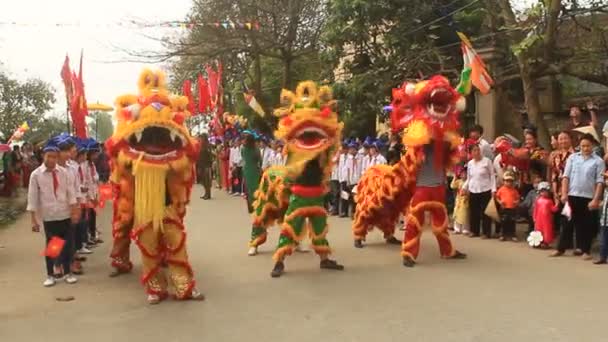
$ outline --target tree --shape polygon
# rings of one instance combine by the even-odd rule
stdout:
[[[296,76],[294,68],[300,61],[304,61],[317,54],[322,26],[325,19],[324,0],[262,0],[258,1],[248,0],[223,1],[219,0],[195,0],[191,11],[186,20],[190,22],[213,23],[230,23],[236,24],[246,22],[258,26],[259,30],[254,27],[250,30],[243,27],[225,28],[221,25],[216,26],[212,25],[195,26],[183,37],[167,37],[160,39],[166,47],[166,51],[127,51],[133,56],[154,62],[173,61],[171,68],[173,89],[178,90],[185,79],[193,79],[196,74],[202,71],[205,64],[213,63],[218,60],[222,62],[224,69],[224,79],[226,84],[238,84],[245,80],[255,92],[257,97],[265,99],[263,79],[269,70],[263,70],[263,64],[277,64],[281,74],[280,87],[290,88],[294,86]],[[272,98],[278,98],[280,88],[272,93]],[[271,108],[262,99],[262,107]]]
[[[67,127],[66,123],[65,118],[60,115],[56,114],[52,114],[45,117],[37,124],[28,131],[24,136],[23,140],[28,141],[34,144],[44,142],[50,138],[59,134],[66,131]]]
[[[393,0],[372,1],[332,0],[329,4],[327,24],[324,29],[323,41],[327,48],[324,58],[331,67],[328,77],[335,78],[335,92],[340,104],[341,114],[346,121],[346,133],[359,136],[368,135],[375,135],[375,118],[380,112],[383,105],[390,101],[390,90],[407,80],[423,78],[438,73],[457,79],[462,65],[458,38],[455,33],[457,24],[461,26],[459,29],[477,30],[481,23],[479,6],[476,1],[424,1],[404,3],[403,1]],[[457,17],[461,12],[466,12],[468,16]]]
[[[31,127],[35,127],[42,122],[44,113],[51,109],[55,100],[53,88],[49,84],[38,79],[31,79],[25,82],[21,82],[11,78],[5,72],[0,72],[0,133],[6,139],[10,138],[16,128],[20,126],[24,122],[28,122]]]
[[[89,130],[88,135],[95,138],[98,141],[102,142],[108,139],[113,133],[114,128],[111,115],[105,112],[97,111],[89,113],[89,118],[88,128]]]
[[[540,102],[536,84],[541,77],[567,75],[583,80],[608,85],[608,39],[605,28],[608,21],[608,0],[591,0],[587,1],[567,0],[536,1],[532,6],[522,11],[516,10],[510,0],[483,0],[490,18],[489,25],[490,31],[497,32],[502,29],[506,33],[502,39],[505,44],[499,44],[505,55],[513,57],[522,84],[526,110],[533,123],[538,127],[539,139],[546,144],[549,140],[549,133],[540,109]]]

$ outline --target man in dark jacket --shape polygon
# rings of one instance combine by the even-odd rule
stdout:
[[[202,199],[207,200],[211,198],[212,171],[213,159],[213,153],[211,150],[208,140],[207,134],[203,134],[200,136],[201,148],[197,165],[197,170],[200,184],[204,187],[204,193],[201,197]]]

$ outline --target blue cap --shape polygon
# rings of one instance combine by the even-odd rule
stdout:
[[[372,137],[368,136],[367,136],[363,143],[363,146],[368,147],[374,144],[374,139]]]
[[[377,149],[381,149],[385,146],[384,142],[380,141],[382,140],[378,140],[374,142],[371,146],[375,147]]]
[[[86,142],[86,147],[89,152],[100,152],[101,150],[99,142],[92,138],[89,138],[85,140]]]
[[[84,153],[88,151],[87,145],[87,141],[83,139],[77,138],[75,138],[75,143],[77,150],[78,153]]]
[[[56,139],[52,138],[50,139],[49,139],[45,145],[42,150],[44,153],[49,152],[57,152],[60,150],[58,146],[57,147],[57,143]]]
[[[53,138],[55,140],[56,144],[59,148],[73,145],[76,143],[74,139],[69,135],[65,133],[61,133],[61,134]]]
[[[349,142],[348,146],[349,148],[353,148],[357,149],[359,146],[359,144],[354,140],[353,140]]]

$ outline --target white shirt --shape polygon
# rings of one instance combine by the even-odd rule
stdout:
[[[238,147],[234,147],[230,148],[230,157],[229,155],[230,166],[234,167],[237,166],[243,166],[241,165],[242,163],[241,148],[240,146]]]
[[[42,164],[31,173],[28,192],[27,209],[29,211],[38,213],[44,222],[59,221],[65,220],[71,218],[71,210],[70,206],[77,204],[77,201],[74,189],[74,181],[69,171],[64,168],[57,166],[54,171],[48,170],[46,166]],[[52,172],[56,172],[58,184],[55,193],[53,182],[53,176]]]
[[[333,162],[331,177],[330,175],[330,180],[335,181],[339,181],[340,177],[340,159],[341,154],[340,153],[336,153],[332,158],[332,164]]]
[[[263,171],[272,165],[272,158],[274,157],[275,153],[271,148],[267,147],[266,147],[262,149],[261,148],[262,163],[261,167]]]
[[[493,162],[484,156],[479,162],[473,159],[468,162],[467,167],[468,191],[472,193],[480,193],[488,191],[496,192],[496,181]]]
[[[346,181],[348,185],[356,185],[361,177],[361,171],[362,159],[360,155],[354,155],[348,154],[345,162],[343,168],[346,174]]]
[[[93,186],[93,180],[90,172],[90,168],[86,160],[83,162],[78,164],[77,167],[78,180],[80,181],[80,186],[81,196],[87,201],[91,199],[90,195],[90,191]]]
[[[502,186],[502,179],[504,174],[504,170],[501,164],[502,162],[502,155],[498,154],[494,159],[493,163],[496,175],[497,180],[496,182],[498,187]]]
[[[84,203],[85,201],[86,195],[84,195],[81,191],[81,186],[82,186],[78,172],[78,163],[72,160],[68,160],[66,163],[66,170],[70,173],[73,180],[73,182],[74,192],[78,202],[80,203]]]
[[[347,170],[345,166],[346,165],[346,161],[348,154],[346,153],[340,153],[338,160],[339,169],[338,170],[338,180],[341,182],[347,182]]]
[[[88,194],[90,199],[97,199],[98,197],[98,190],[99,176],[96,169],[95,164],[87,161],[89,178],[91,182],[91,186],[88,187],[89,192]]]
[[[367,164],[367,168],[377,165],[382,164],[387,164],[387,160],[386,159],[383,155],[379,154],[378,155],[369,157],[369,163]]]
[[[280,152],[278,152],[274,151],[272,156],[271,159],[271,165],[274,166],[284,166],[285,164],[285,156]]]
[[[478,142],[482,155],[487,158],[491,160],[493,160],[494,156],[494,146],[487,141],[483,138],[480,138]]]

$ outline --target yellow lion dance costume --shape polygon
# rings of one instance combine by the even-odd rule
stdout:
[[[184,121],[189,115],[186,109],[188,101],[186,97],[170,96],[166,88],[163,72],[144,70],[139,77],[139,95],[123,95],[116,100],[117,128],[106,144],[112,170],[111,180],[114,185],[114,206],[113,229],[114,244],[111,256],[115,275],[130,271],[132,266],[129,257],[129,237],[133,240],[141,251],[143,267],[142,282],[146,289],[149,303],[156,304],[168,297],[168,280],[173,284],[176,299],[204,299],[203,295],[197,291],[186,251],[186,234],[183,222],[194,178],[194,166],[198,153],[199,147],[184,125]],[[167,265],[167,276],[162,268]]]

